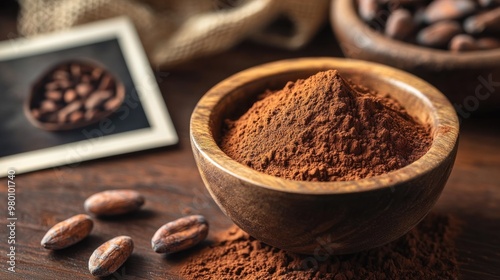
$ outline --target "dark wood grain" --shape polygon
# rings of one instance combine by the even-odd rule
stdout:
[[[93,279],[87,268],[88,259],[95,248],[110,238],[120,235],[128,235],[135,239],[135,250],[131,257],[119,271],[108,279],[178,279],[177,270],[189,256],[189,251],[168,257],[154,253],[151,248],[150,239],[158,227],[167,222],[189,213],[205,215],[210,222],[211,232],[205,244],[209,243],[214,231],[222,230],[231,225],[206,192],[194,161],[189,141],[189,118],[194,107],[201,96],[212,86],[234,73],[262,63],[285,58],[307,56],[341,56],[340,51],[329,29],[325,29],[309,46],[299,52],[291,52],[245,43],[226,53],[183,64],[173,69],[157,72],[162,92],[180,138],[180,142],[177,146],[146,151],[78,164],[70,168],[52,169],[19,175],[16,179],[17,191],[17,253],[16,274],[6,273],[6,210],[3,201],[0,205],[0,247],[2,263],[0,273],[0,279]],[[479,119],[467,120],[462,129],[457,160],[449,181],[435,208],[436,212],[453,214],[463,221],[463,231],[458,240],[459,254],[463,279],[499,279],[500,267],[500,129],[498,125],[500,118],[498,114]],[[116,188],[131,188],[139,191],[146,197],[146,203],[141,211],[133,215],[116,219],[97,220],[91,236],[75,246],[54,253],[40,247],[40,240],[52,225],[73,215],[84,212],[83,205],[85,198],[98,191]],[[15,9],[0,9],[0,39],[9,39],[15,32]],[[1,200],[6,201],[6,180],[0,179]]]

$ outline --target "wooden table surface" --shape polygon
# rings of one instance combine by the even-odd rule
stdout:
[[[174,257],[168,257],[154,253],[149,245],[151,237],[158,227],[167,222],[189,213],[206,215],[213,231],[226,229],[231,224],[214,203],[205,189],[194,162],[189,141],[189,119],[194,106],[203,94],[213,85],[234,73],[258,64],[281,59],[306,56],[342,56],[329,28],[325,28],[308,47],[296,52],[285,51],[249,43],[244,43],[225,53],[183,64],[174,69],[158,73],[160,87],[181,141],[176,146],[145,151],[82,163],[72,168],[50,169],[16,176],[16,214],[18,218],[16,230],[16,274],[7,273],[6,254],[8,249],[6,223],[7,210],[2,201],[0,247],[2,254],[0,279],[92,279],[87,268],[88,259],[94,249],[103,242],[117,235],[130,235],[135,241],[135,252],[121,269],[109,279],[179,279],[176,272],[190,254],[179,254]],[[439,213],[452,214],[463,221],[463,230],[457,240],[462,279],[500,279],[500,113],[473,118],[467,119],[462,126],[458,156],[453,171],[445,189],[434,210]],[[51,252],[40,247],[40,241],[47,229],[57,222],[79,213],[84,213],[83,202],[88,196],[96,192],[116,188],[129,188],[138,190],[146,197],[146,203],[142,211],[125,218],[96,221],[92,235],[77,245],[60,251]],[[15,36],[15,8],[0,9],[0,40]],[[5,179],[0,179],[2,200],[6,201],[7,183]]]

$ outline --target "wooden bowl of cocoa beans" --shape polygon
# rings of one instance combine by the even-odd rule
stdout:
[[[500,2],[485,0],[422,0],[416,1],[342,0],[332,0],[330,19],[333,30],[346,57],[376,62],[392,66],[413,73],[435,86],[450,99],[462,118],[467,118],[475,111],[493,111],[500,108],[500,29]]]
[[[58,63],[42,73],[32,86],[31,91],[25,102],[24,111],[29,121],[36,127],[49,131],[62,131],[75,129],[87,126],[97,122],[109,116],[121,106],[125,97],[125,89],[122,83],[108,70],[97,62],[90,60],[72,60]]]
[[[201,99],[193,111],[190,126],[190,138],[195,159],[202,178],[212,197],[224,213],[237,225],[257,239],[273,246],[289,251],[314,255],[321,257],[334,254],[347,254],[379,246],[399,238],[422,220],[438,199],[452,169],[458,146],[459,123],[456,112],[447,98],[434,87],[416,76],[384,65],[363,61],[334,58],[302,58],[274,62],[254,67],[233,75],[211,88]],[[355,180],[318,182],[288,179],[261,172],[228,156],[221,145],[229,121],[238,118],[255,105],[257,100],[263,93],[293,86],[290,82],[306,78],[324,70],[337,70],[345,79],[383,94],[387,93],[404,107],[409,115],[429,128],[429,147],[420,158],[406,166],[384,174]],[[286,123],[303,123],[303,119],[289,119]],[[276,130],[277,135],[287,135],[281,131]],[[316,117],[328,116],[327,112]],[[248,133],[260,133],[253,129]],[[271,114],[280,112],[270,109]],[[272,120],[264,118],[263,123]],[[302,144],[297,144],[298,152]],[[312,135],[313,139],[321,135]],[[340,113],[339,118],[344,119]]]

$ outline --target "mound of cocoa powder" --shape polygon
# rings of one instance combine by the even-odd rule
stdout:
[[[369,280],[392,279],[459,279],[459,273],[456,249],[454,243],[455,238],[459,230],[459,222],[450,216],[430,214],[415,228],[399,239],[393,242],[377,248],[350,255],[332,256],[325,260],[322,256],[318,257],[293,254],[265,244],[253,238],[235,226],[217,235],[217,240],[215,244],[200,251],[191,258],[181,269],[181,275],[187,279],[328,279],[340,280],[355,279],[365,279]]]
[[[379,175],[406,166],[421,157],[428,149],[431,143],[430,128],[421,124],[411,117],[399,103],[387,96],[383,96],[359,85],[350,84],[341,77],[337,71],[329,70],[295,82],[288,82],[283,89],[276,91],[266,91],[238,120],[226,120],[226,124],[220,144],[221,149],[229,156],[237,161],[257,170],[272,175],[295,180],[318,181],[339,181],[352,180]]]

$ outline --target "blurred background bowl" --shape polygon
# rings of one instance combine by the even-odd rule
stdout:
[[[326,58],[305,58],[280,61],[251,68],[230,77],[216,85],[205,94],[195,108],[191,118],[190,134],[193,152],[202,178],[211,195],[222,211],[240,227],[254,237],[268,244],[294,252],[313,254],[325,249],[329,255],[351,253],[378,246],[397,239],[416,225],[428,212],[437,200],[451,171],[456,154],[459,125],[455,111],[446,98],[435,88],[417,77],[383,65],[353,60]],[[296,181],[276,177],[259,172],[230,158],[218,147],[225,118],[235,119],[248,109],[258,96],[267,89],[280,89],[289,81],[306,78],[318,72],[336,68],[341,75],[355,83],[361,84],[382,94],[387,93],[400,102],[411,115],[423,123],[429,124],[432,129],[433,142],[428,152],[418,160],[403,168],[375,177],[354,181],[320,182]]]
[[[392,66],[412,73],[422,78],[435,86],[447,96],[456,108],[461,117],[468,117],[473,111],[492,111],[500,109],[500,49],[473,51],[457,53],[424,47],[392,39],[369,27],[358,15],[356,1],[350,0],[332,0],[330,19],[332,27],[343,52],[346,57],[376,62]]]

